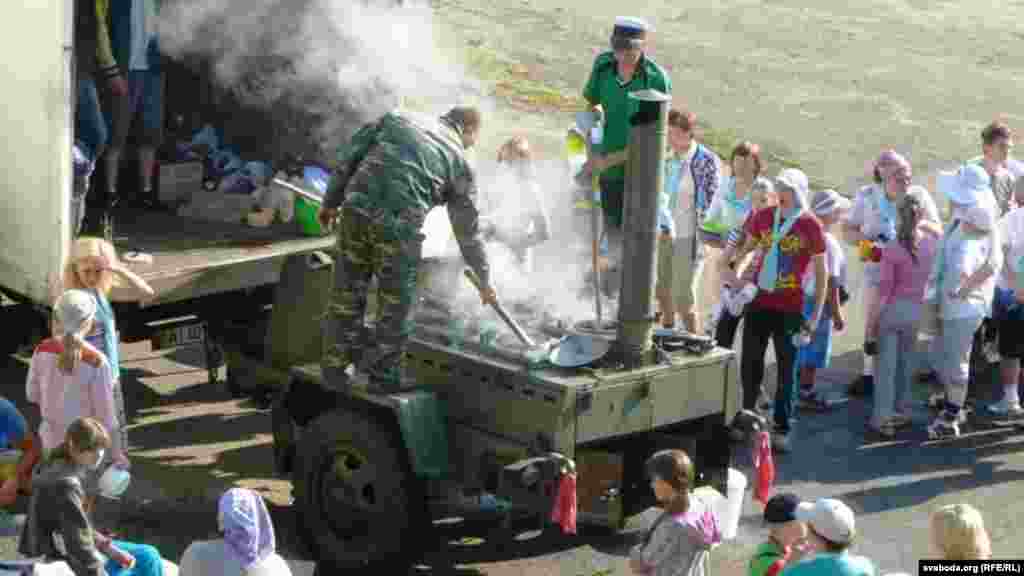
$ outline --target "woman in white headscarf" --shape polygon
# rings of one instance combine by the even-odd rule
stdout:
[[[180,566],[180,573],[184,576],[291,576],[290,568],[276,552],[274,529],[268,510],[261,496],[249,489],[232,488],[223,494],[218,504],[218,526],[224,537],[218,540],[194,542],[184,552]]]

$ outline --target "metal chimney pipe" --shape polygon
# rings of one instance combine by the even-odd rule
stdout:
[[[624,204],[622,273],[617,340],[625,367],[631,369],[653,363],[654,296],[656,275],[657,223],[658,196],[664,185],[664,167],[667,142],[667,120],[671,97],[657,90],[643,90],[627,95],[639,103],[638,111],[631,118]]]

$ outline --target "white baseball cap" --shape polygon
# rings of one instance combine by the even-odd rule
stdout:
[[[851,204],[849,200],[845,198],[833,189],[818,190],[814,195],[811,204],[811,208],[814,213],[819,216],[826,216],[831,214],[836,211],[844,211],[849,209]]]
[[[851,542],[855,534],[855,514],[846,504],[838,500],[826,498],[812,503],[803,502],[798,507],[795,515],[797,520],[805,522],[820,536],[837,544],[847,544]]]
[[[973,164],[966,164],[954,172],[940,171],[937,177],[937,187],[940,193],[947,197],[952,203],[964,206],[970,206],[978,203],[980,198],[987,192],[991,195],[991,186],[990,177],[981,166]]]
[[[76,334],[80,332],[85,324],[96,316],[97,307],[95,299],[87,292],[77,289],[71,289],[64,292],[55,303],[55,314],[61,325],[64,334]]]

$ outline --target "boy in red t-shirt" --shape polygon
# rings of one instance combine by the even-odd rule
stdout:
[[[744,226],[747,238],[738,255],[740,259],[755,248],[761,250],[763,255],[757,264],[757,294],[746,308],[742,343],[741,374],[744,391],[744,406],[755,403],[764,374],[764,356],[769,340],[773,341],[777,363],[777,388],[775,393],[773,447],[781,452],[789,452],[791,424],[798,398],[795,369],[798,340],[813,333],[811,327],[818,324],[826,298],[827,272],[825,257],[826,243],[821,224],[806,208],[809,191],[806,174],[796,168],[781,171],[775,182],[778,206],[761,210],[749,217]],[[809,268],[815,273],[815,304],[811,318],[805,322],[803,311],[802,279]],[[733,278],[734,285],[739,286],[739,279]]]

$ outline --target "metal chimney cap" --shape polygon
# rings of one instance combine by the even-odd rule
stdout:
[[[652,89],[646,89],[644,90],[636,91],[628,93],[628,97],[637,100],[651,102],[664,102],[671,101],[671,96],[663,92]]]

